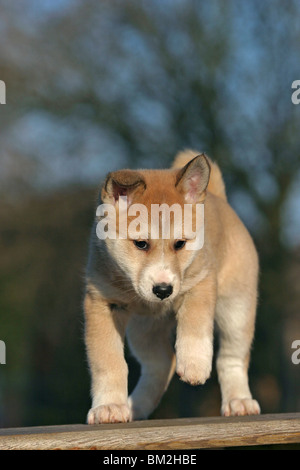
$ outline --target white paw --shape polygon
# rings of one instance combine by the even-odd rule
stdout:
[[[249,398],[233,398],[229,402],[222,406],[222,410],[221,411],[224,416],[238,416],[251,415],[260,414],[260,407],[257,401],[253,399]]]
[[[177,341],[176,350],[176,372],[183,381],[193,385],[204,384],[211,374],[213,350],[210,338],[197,339],[197,340],[188,337]]]
[[[210,360],[206,360],[204,361],[200,359],[196,360],[193,356],[193,358],[184,358],[177,360],[177,364],[176,371],[179,376],[181,380],[192,385],[204,384],[209,377],[211,373],[212,364]]]
[[[114,423],[125,422],[131,421],[132,419],[131,413],[130,409],[127,404],[109,404],[107,405],[101,405],[90,409],[88,415],[87,420],[88,424]]]

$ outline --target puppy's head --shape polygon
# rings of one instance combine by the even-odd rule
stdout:
[[[110,173],[107,177],[101,193],[102,211],[98,213],[98,219],[102,228],[111,229],[110,235],[105,238],[105,242],[110,255],[120,269],[130,280],[137,295],[147,302],[170,302],[178,295],[186,269],[190,266],[200,247],[196,241],[200,228],[198,223],[199,215],[198,209],[204,201],[210,173],[210,167],[207,158],[203,154],[196,157],[181,169],[159,170],[122,170]],[[200,223],[204,224],[201,218]]]

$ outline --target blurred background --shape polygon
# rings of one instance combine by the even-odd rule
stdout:
[[[27,0],[23,2],[0,0],[0,79],[6,83],[6,105],[0,105],[0,338],[6,344],[6,365],[0,365],[0,426],[22,426],[85,422],[90,402],[89,390],[90,382],[83,340],[83,281],[90,229],[94,214],[97,191],[106,172],[124,167],[167,168],[178,150],[189,147],[205,152],[220,164],[226,181],[229,200],[254,237],[261,263],[259,308],[250,371],[251,388],[264,413],[300,411],[300,366],[291,362],[291,343],[300,336],[300,107],[291,102],[292,82],[300,78],[300,3],[296,0],[285,2],[275,0],[243,2],[236,0],[203,2],[188,0],[113,1],[97,0]],[[193,388],[174,378],[153,418],[220,415],[220,395],[215,370],[206,385]],[[140,370],[126,348],[130,368],[129,387],[133,388]]]

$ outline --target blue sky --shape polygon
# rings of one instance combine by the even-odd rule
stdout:
[[[300,123],[300,107],[295,107],[290,101],[292,80],[300,79],[298,60],[299,54],[295,38],[299,37],[299,28],[289,37],[285,17],[278,17],[271,32],[269,43],[265,44],[258,33],[255,12],[252,4],[229,1],[233,19],[230,32],[231,50],[230,67],[221,69],[215,78],[219,92],[218,113],[220,124],[227,136],[230,147],[231,157],[237,166],[248,167],[256,191],[263,198],[275,198],[278,187],[272,175],[272,156],[264,137],[271,127],[269,103],[277,102],[278,123],[290,113],[297,127]],[[81,108],[79,115],[55,117],[46,110],[27,109],[25,113],[20,102],[20,110],[2,138],[0,163],[2,182],[19,169],[13,165],[12,154],[22,154],[25,160],[30,161],[28,177],[37,189],[54,189],[74,183],[85,184],[96,184],[106,172],[126,165],[129,158],[128,149],[121,138],[108,126],[99,126],[90,118],[88,109]],[[162,99],[166,90],[155,52],[132,25],[122,24],[115,10],[103,1],[103,14],[95,17],[92,31],[79,38],[78,51],[92,64],[106,67],[107,74],[95,86],[95,94],[107,104],[119,101],[126,109],[125,113],[137,133],[145,136],[139,166],[151,166],[151,159],[147,153],[147,147],[152,143],[163,146],[168,145],[167,135],[172,134],[172,117],[165,101],[154,100],[139,87],[140,67],[149,75],[149,86],[158,82]],[[4,5],[16,25],[32,38],[33,52],[39,48],[39,36],[51,20],[68,17],[81,1],[59,0],[45,1],[31,0],[26,3],[23,15],[19,15],[19,8],[16,4]],[[184,29],[180,29],[180,15],[184,13],[186,0],[164,3],[156,1],[144,4],[151,18],[160,15],[164,22],[171,16],[178,20],[178,30],[169,32],[168,47],[178,62],[191,59],[188,54],[191,46],[190,40]],[[283,214],[283,239],[289,244],[300,243],[300,172],[296,173]],[[53,76],[62,93],[80,91],[85,84],[80,68],[64,65]],[[232,193],[232,200],[238,210],[244,210],[250,225],[259,226],[263,222],[248,194],[237,191]],[[33,67],[48,67],[47,58],[40,64],[39,56],[27,57],[28,49],[18,48],[17,42],[13,51],[13,44],[7,44],[7,54],[14,52],[19,61],[32,60]],[[205,27],[213,39],[220,1],[216,0],[205,8],[206,22]],[[287,53],[283,64],[277,59],[276,44],[278,40],[287,42]],[[297,141],[286,142],[284,159],[298,151]],[[117,60],[107,55],[113,42],[121,52]],[[5,37],[6,26],[0,19],[0,36]],[[229,108],[235,120],[228,122],[227,117]],[[195,68],[195,77],[205,71]],[[150,7],[155,4],[155,15]]]

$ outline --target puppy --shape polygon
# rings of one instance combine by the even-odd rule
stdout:
[[[203,384],[210,376],[212,365],[214,323],[220,334],[220,346],[216,363],[222,398],[221,413],[226,416],[256,414],[260,412],[259,404],[252,397],[248,383],[248,367],[255,322],[257,298],[258,256],[250,235],[227,201],[224,184],[219,167],[203,154],[187,150],[177,155],[172,168],[164,170],[122,170],[109,173],[100,193],[99,208],[92,231],[86,278],[86,289],[84,302],[85,320],[85,341],[91,376],[92,407],[87,418],[89,424],[121,422],[147,418],[157,406],[175,371],[183,381],[192,385]],[[141,375],[137,385],[129,398],[127,387],[128,368],[124,357],[124,343],[125,333],[131,350],[141,365]],[[169,217],[170,230],[162,237],[165,221],[161,211],[155,222],[151,211],[163,204],[184,211],[188,207],[190,218],[177,222],[174,217]],[[115,234],[105,237],[102,221],[108,226],[111,221]],[[137,222],[130,210],[136,207],[144,208]],[[200,206],[204,209],[204,218],[197,227],[197,210]],[[175,349],[172,345],[172,333],[176,330]],[[201,231],[205,240],[194,242]]]

